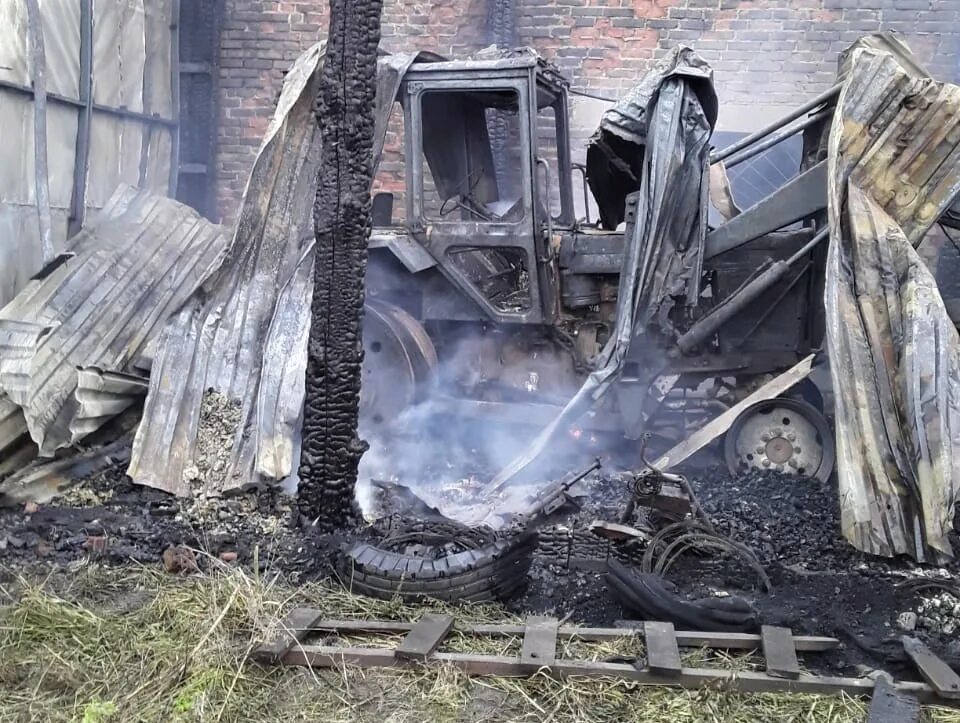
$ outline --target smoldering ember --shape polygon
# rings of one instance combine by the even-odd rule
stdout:
[[[952,0],[637,0],[627,3],[546,0],[257,2],[250,0],[6,0],[0,8],[0,110],[3,132],[0,217],[0,721],[365,720],[960,721],[960,7]]]

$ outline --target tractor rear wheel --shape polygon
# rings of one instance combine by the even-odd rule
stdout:
[[[736,474],[751,468],[804,477],[811,477],[826,482],[833,472],[836,454],[832,430],[823,415],[811,404],[793,398],[775,398],[756,403],[741,412],[726,434],[724,444],[725,461],[731,473]]]
[[[403,309],[382,300],[373,299],[366,302],[362,334],[363,338],[364,356],[362,368],[360,399],[360,419],[374,429],[387,427],[419,399],[426,387],[431,383],[437,364],[437,356],[434,346],[421,323]]]

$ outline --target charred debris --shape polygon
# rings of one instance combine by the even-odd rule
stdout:
[[[276,113],[256,159],[232,237],[167,198],[120,188],[108,207],[0,313],[0,489],[7,504],[33,507],[14,535],[18,551],[72,527],[67,515],[37,513],[37,504],[88,487],[100,506],[142,497],[164,523],[144,539],[189,542],[188,523],[208,526],[217,545],[239,547],[275,522],[301,571],[327,569],[358,593],[390,599],[497,600],[535,612],[571,605],[585,618],[608,625],[622,613],[694,630],[743,633],[778,624],[845,635],[864,661],[884,658],[876,642],[894,622],[948,657],[960,655],[946,643],[960,622],[954,551],[960,466],[960,342],[951,313],[917,247],[955,237],[960,221],[960,88],[931,79],[901,42],[888,34],[864,38],[841,57],[837,85],[773,124],[720,151],[710,144],[719,109],[710,67],[691,48],[677,47],[606,111],[579,167],[571,159],[567,80],[531,50],[487,50],[465,61],[425,53],[378,56],[379,2],[332,3],[330,38],[302,55],[286,77]],[[796,171],[755,205],[739,209],[727,174],[794,136],[803,140]],[[389,125],[401,117],[405,134],[405,196],[370,195]],[[147,266],[124,270],[132,245],[156,247]],[[865,622],[857,630],[826,612],[838,601]],[[106,517],[138,530],[119,505]],[[865,602],[863,578],[884,590]]]

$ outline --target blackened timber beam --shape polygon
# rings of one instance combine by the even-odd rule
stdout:
[[[362,323],[368,244],[371,227],[371,187],[378,44],[380,38],[381,0],[331,0],[328,37],[317,99],[317,120],[323,130],[322,164],[313,212],[316,242],[302,431],[302,444],[298,501],[301,513],[323,529],[331,531],[347,527],[359,520],[355,491],[359,461],[367,446],[358,436],[359,401],[362,358]]]

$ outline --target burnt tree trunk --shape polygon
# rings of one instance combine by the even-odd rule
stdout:
[[[299,502],[302,513],[328,531],[349,525],[357,519],[354,491],[359,461],[367,445],[358,438],[358,409],[363,354],[361,332],[370,219],[377,55],[380,33],[381,0],[331,0],[328,38],[317,102],[317,119],[323,134],[323,160],[314,207],[316,242],[314,288],[312,301],[301,456]]]

